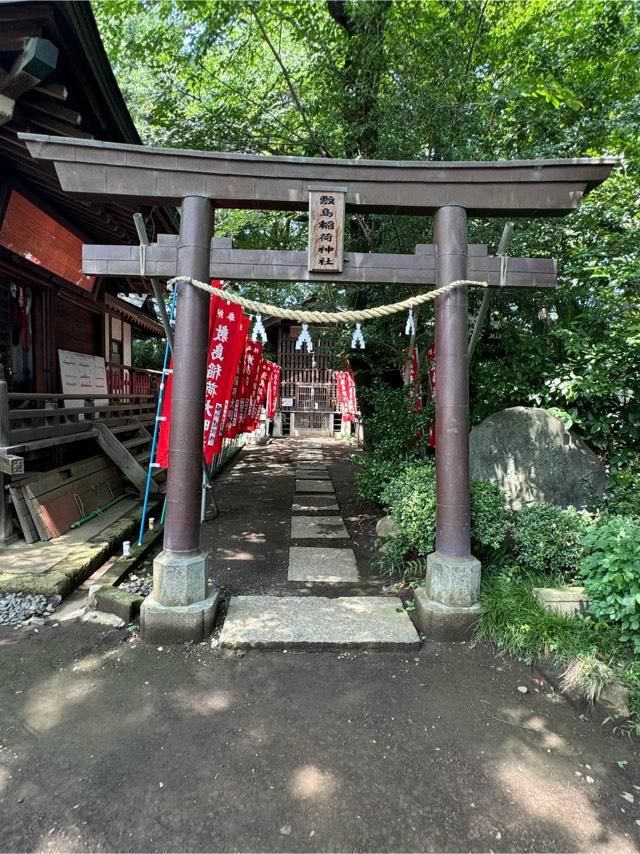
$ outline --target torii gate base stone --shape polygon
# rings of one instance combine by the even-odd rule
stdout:
[[[63,190],[89,200],[132,205],[178,204],[183,208],[178,242],[149,248],[157,276],[168,259],[178,275],[205,281],[218,274],[211,257],[214,207],[306,210],[311,189],[344,192],[348,212],[434,216],[436,284],[443,285],[468,277],[466,215],[488,217],[562,215],[576,208],[584,194],[604,180],[617,162],[616,158],[468,163],[363,161],[258,156],[176,150],[21,134],[33,157],[53,162]],[[218,599],[207,591],[207,556],[200,548],[200,486],[208,316],[208,294],[192,287],[182,287],[178,297],[174,352],[172,425],[170,439],[164,552],[154,561],[154,589],[142,607],[142,638],[152,642],[199,641],[210,632]],[[428,559],[425,589],[416,595],[417,613],[425,634],[436,639],[463,640],[479,614],[480,563],[470,552],[468,342],[467,287],[459,287],[436,299],[436,453],[437,499],[436,550]],[[346,256],[345,271],[328,274],[308,273],[307,281],[427,283],[426,254],[413,257]],[[219,249],[237,273],[227,278],[283,280],[278,270],[290,270],[285,279],[298,279],[299,253],[266,253],[266,264],[243,264],[235,250]],[[85,272],[130,275],[130,257],[122,258],[123,247],[87,247]],[[549,284],[555,270],[525,258],[518,284]],[[107,257],[107,270],[95,270],[95,259]],[[490,259],[478,261],[489,265],[484,280],[491,281]],[[397,272],[389,273],[394,258],[398,258]]]

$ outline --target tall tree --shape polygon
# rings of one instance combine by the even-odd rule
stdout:
[[[636,127],[640,94],[640,4],[617,0],[390,0],[210,0],[204,4],[177,0],[104,0],[94,6],[116,73],[143,137],[148,143],[268,154],[399,159],[482,159],[591,156],[607,153],[623,154],[625,164],[606,185],[591,194],[578,212],[565,219],[518,221],[512,245],[513,253],[557,255],[560,284],[554,294],[505,294],[495,301],[474,362],[472,377],[473,414],[476,419],[507,405],[539,403],[560,408],[602,453],[619,457],[637,444],[640,416],[634,366],[640,358],[638,220],[640,144]],[[303,248],[306,241],[306,218],[296,213],[223,212],[217,227],[244,246]],[[355,219],[348,229],[349,248],[412,253],[415,243],[430,239],[427,221],[389,215]],[[369,373],[397,371],[404,342],[400,323],[366,325]],[[357,306],[394,300],[399,290],[392,285],[317,292],[318,304],[349,303]],[[470,238],[496,247],[503,223],[471,221]],[[314,289],[285,287],[274,298],[294,301]],[[423,347],[431,335],[429,312],[422,313],[419,343]]]

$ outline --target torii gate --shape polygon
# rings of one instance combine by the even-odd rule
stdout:
[[[182,206],[180,236],[162,235],[145,251],[147,276],[295,281],[378,282],[443,285],[472,277],[500,284],[500,259],[487,256],[486,247],[467,245],[467,215],[487,217],[563,215],[576,208],[584,195],[608,177],[617,158],[488,162],[445,162],[340,160],[185,151],[25,134],[20,135],[34,158],[53,162],[63,190],[85,199],[132,206],[170,204]],[[208,320],[208,295],[194,287],[184,287],[179,295],[174,347],[173,406],[164,549],[154,563],[154,586],[142,610],[142,636],[151,642],[200,640],[211,630],[217,598],[207,594],[207,556],[200,548],[201,459]],[[436,365],[437,493],[436,551],[428,557],[425,592],[417,597],[417,611],[424,631],[433,638],[456,639],[464,637],[479,612],[480,562],[471,555],[469,491],[468,315],[466,287],[458,287],[435,300]],[[348,211],[433,216],[435,245],[417,246],[414,255],[347,254],[327,272],[318,272],[305,253],[235,250],[229,241],[212,239],[215,207],[305,211],[312,192],[341,193]],[[84,272],[100,275],[128,276],[140,274],[139,247],[85,246]],[[528,287],[554,286],[555,262],[548,259],[509,259],[508,284]]]

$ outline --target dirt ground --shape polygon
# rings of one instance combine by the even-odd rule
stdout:
[[[142,645],[135,632],[72,622],[29,629],[0,628],[0,851],[357,851],[588,851],[633,852],[640,851],[640,767],[636,744],[581,717],[526,666],[483,646],[424,644],[419,653],[225,653],[208,642],[187,648]],[[254,451],[243,454],[219,481],[222,516],[206,526],[205,539],[213,554],[212,575],[229,592],[285,592],[289,523],[294,469],[276,467],[290,458],[291,449],[284,443],[270,450],[270,470]],[[342,511],[355,542],[359,564],[367,563],[375,517],[354,502],[345,447],[336,445],[332,470]],[[255,467],[253,482],[249,483],[240,461]]]

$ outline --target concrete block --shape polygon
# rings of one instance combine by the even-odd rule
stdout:
[[[203,551],[196,552],[188,555],[178,554],[164,550],[155,558],[153,566],[153,593],[154,601],[160,605],[169,606],[184,606],[203,601],[207,594],[207,553]]]
[[[126,623],[131,623],[137,616],[144,599],[144,597],[119,588],[109,586],[95,585],[99,588],[95,594],[95,607],[100,611],[116,615]]]
[[[352,548],[337,548],[297,547],[293,546],[289,551],[288,580],[293,581],[326,583],[357,582],[359,577],[355,556]]]
[[[332,483],[329,481],[324,481],[315,479],[317,480],[296,480],[296,493],[321,493],[334,494],[334,489]]]
[[[481,566],[480,561],[471,556],[467,558],[453,558],[434,552],[427,557],[426,587],[425,591],[429,600],[451,608],[466,608],[474,606],[478,600],[480,589]]]
[[[154,599],[153,594],[144,600],[140,612],[141,639],[148,643],[176,644],[201,641],[211,633],[221,596],[218,590],[205,599],[183,606],[165,606]]]
[[[348,538],[349,536],[341,516],[327,516],[315,515],[313,516],[294,516],[291,520],[291,535],[292,539],[329,539]]]
[[[429,599],[424,588],[417,588],[414,593],[415,611],[414,615],[422,633],[429,639],[444,642],[467,641],[472,638],[474,628],[481,614],[481,608],[479,604],[468,607],[448,607]]]
[[[555,588],[533,588],[533,595],[544,610],[570,616],[586,611],[589,603],[583,586],[563,586]]]
[[[368,596],[331,598],[319,597],[280,597],[257,595],[232,597],[220,638],[221,648],[234,648],[300,649],[308,651],[327,649],[380,649],[409,650],[419,647],[419,638],[408,615],[401,605],[400,600],[392,597]]]

